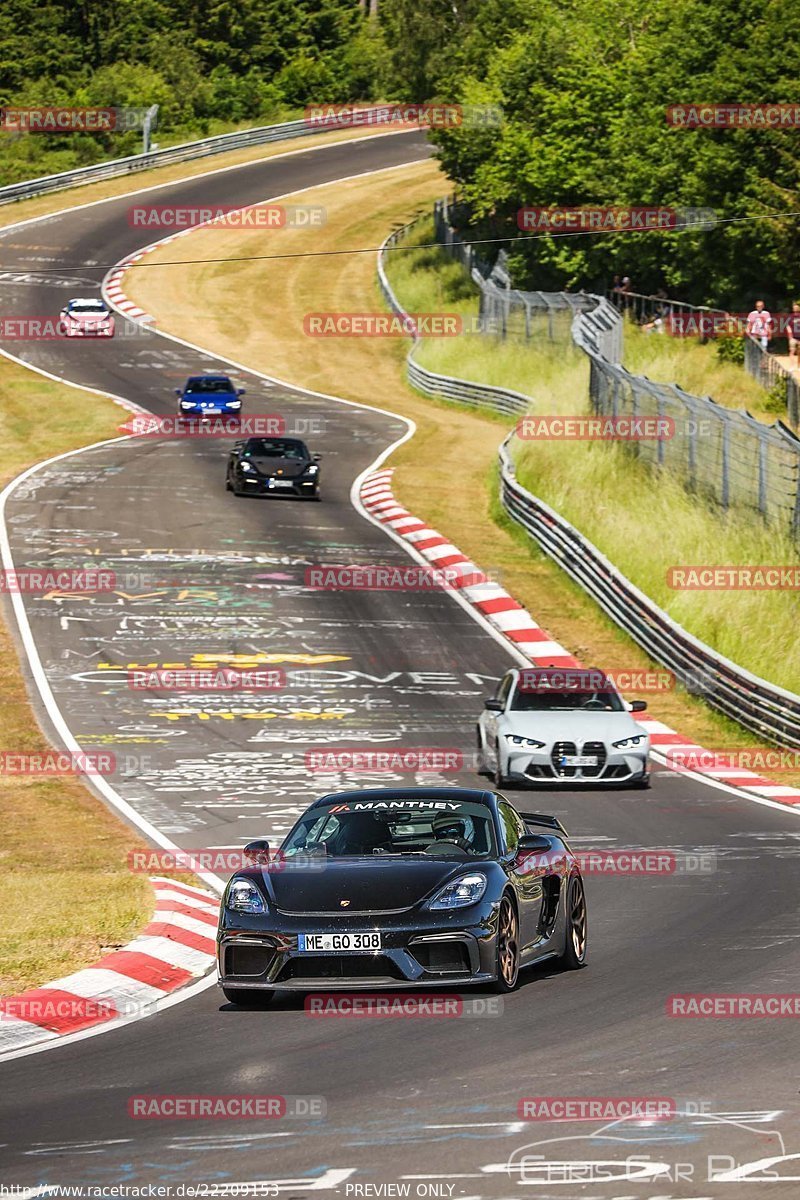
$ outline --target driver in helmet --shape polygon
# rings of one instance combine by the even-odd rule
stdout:
[[[427,849],[431,853],[438,852],[445,844],[454,845],[465,852],[472,852],[471,840],[468,836],[467,823],[465,819],[457,816],[440,814],[433,819],[432,826],[434,841]]]

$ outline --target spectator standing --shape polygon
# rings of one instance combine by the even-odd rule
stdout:
[[[771,333],[772,321],[771,315],[764,305],[764,301],[760,299],[756,301],[755,307],[748,315],[747,319],[746,332],[758,342],[763,350],[767,350]]]
[[[800,302],[794,301],[792,307],[792,312],[788,319],[787,326],[790,368],[795,367],[800,368]]]

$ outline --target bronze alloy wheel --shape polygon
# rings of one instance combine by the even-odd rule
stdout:
[[[578,970],[586,965],[588,931],[587,910],[584,886],[580,876],[575,874],[569,882],[565,910],[565,949],[560,961],[564,968],[570,970]]]
[[[497,991],[510,992],[514,990],[517,984],[519,972],[519,944],[518,921],[516,910],[509,896],[505,894],[501,901],[498,917],[497,948]]]

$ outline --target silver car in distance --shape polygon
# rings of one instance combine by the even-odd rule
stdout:
[[[631,715],[646,709],[645,701],[626,702],[606,675],[597,668],[512,668],[502,679],[493,698],[487,699],[477,725],[478,772],[490,775],[498,788],[511,783],[564,787],[587,786],[648,788],[649,734]]]

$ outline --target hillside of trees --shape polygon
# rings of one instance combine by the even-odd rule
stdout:
[[[714,230],[518,240],[511,256],[516,283],[542,288],[596,286],[619,274],[631,276],[635,290],[666,288],[673,296],[735,308],[748,307],[756,293],[777,308],[799,293],[797,217],[800,206],[800,129],[681,129],[668,126],[664,110],[670,104],[800,102],[800,8],[773,0],[756,5],[738,0],[598,0],[591,7],[573,0],[318,0],[130,0],[112,6],[88,0],[65,4],[7,0],[0,10],[0,105],[161,106],[157,140],[163,145],[232,127],[280,120],[310,104],[374,99],[433,100],[500,105],[505,116],[501,126],[464,126],[434,134],[444,165],[476,226],[486,235],[521,239],[515,218],[520,206],[620,205],[713,208],[720,222]],[[141,134],[12,135],[0,132],[0,183],[138,151]]]

